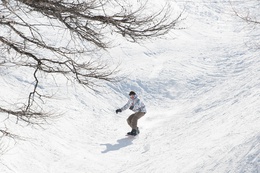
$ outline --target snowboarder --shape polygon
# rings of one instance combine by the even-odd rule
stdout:
[[[127,133],[127,135],[131,135],[135,136],[140,133],[138,126],[137,128],[137,123],[138,119],[139,119],[145,115],[146,111],[145,105],[141,102],[137,95],[134,91],[131,91],[129,94],[130,99],[128,101],[122,108],[116,110],[116,113],[122,112],[128,108],[134,112],[135,112],[128,117],[127,122],[132,129],[132,131]]]

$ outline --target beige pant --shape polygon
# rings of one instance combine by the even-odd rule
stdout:
[[[137,112],[133,114],[128,117],[127,122],[132,129],[136,129],[137,131],[137,123],[138,119],[139,119],[144,116],[145,113],[143,112]]]

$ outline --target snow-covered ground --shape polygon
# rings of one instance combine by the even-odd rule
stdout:
[[[52,100],[48,100],[45,106],[49,110],[56,110],[61,116],[52,120],[41,128],[36,127],[13,125],[3,120],[1,126],[11,127],[10,131],[22,136],[27,140],[2,139],[1,146],[3,153],[0,158],[0,172],[9,173],[145,173],[260,173],[260,63],[259,54],[260,26],[247,24],[236,16],[228,1],[209,1],[198,0],[194,1],[182,2],[175,1],[179,9],[186,8],[183,15],[186,19],[181,24],[185,29],[177,30],[169,34],[165,40],[153,40],[141,45],[117,41],[119,45],[110,50],[109,57],[114,57],[112,61],[121,62],[121,69],[120,75],[125,78],[121,82],[113,84],[106,84],[102,89],[102,94],[97,94],[82,87],[61,80],[54,84],[46,82],[41,88],[45,93],[55,94]],[[141,134],[134,138],[125,137],[125,133],[130,130],[125,120],[131,112],[128,110],[119,114],[115,114],[115,110],[125,104],[130,90],[136,91],[141,99],[146,103],[148,113],[139,122]],[[23,73],[19,70],[1,69],[1,99],[5,100],[9,97],[18,99],[28,86],[28,81],[23,79]],[[232,6],[241,10],[244,4],[259,11],[259,4],[249,1],[243,4],[235,1]]]

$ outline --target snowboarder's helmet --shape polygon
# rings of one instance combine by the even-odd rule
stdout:
[[[137,95],[136,94],[134,91],[130,91],[129,96],[133,95]]]

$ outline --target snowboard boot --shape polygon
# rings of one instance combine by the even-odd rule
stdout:
[[[127,135],[132,135],[134,129],[132,129],[132,131],[127,133]]]
[[[136,135],[138,134],[137,131],[138,130],[132,129],[132,131],[127,133],[127,135],[137,136]]]
[[[132,136],[136,136],[138,134],[137,131],[138,130],[133,129],[131,133]]]
[[[140,132],[138,126],[136,131],[138,135]]]

